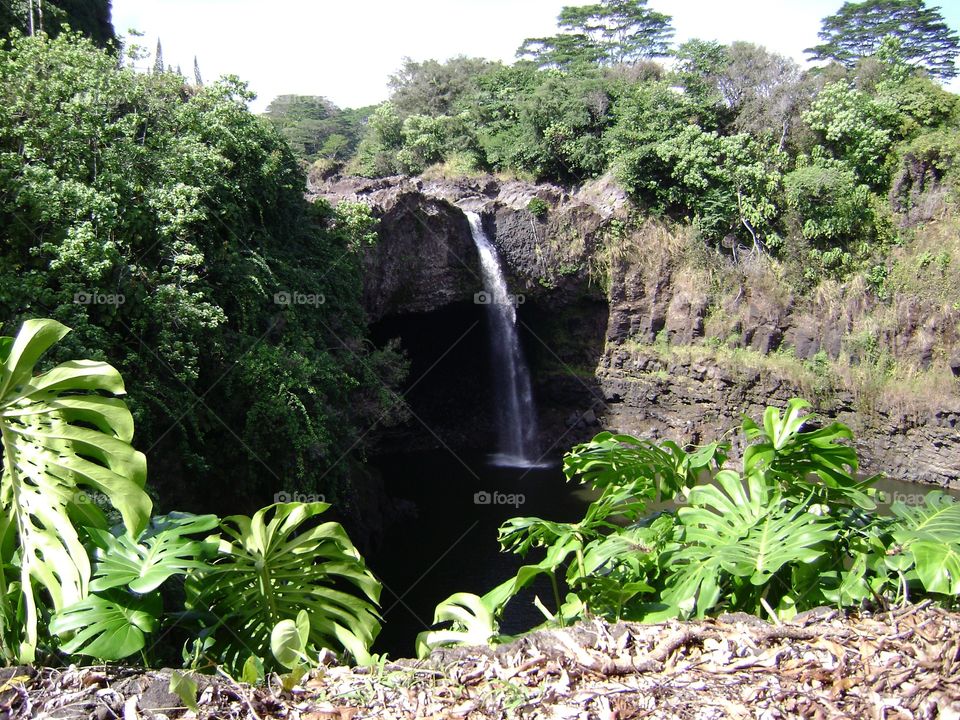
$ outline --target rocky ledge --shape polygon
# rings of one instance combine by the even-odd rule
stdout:
[[[606,353],[597,371],[604,400],[602,421],[605,426],[637,436],[670,439],[696,444],[724,436],[736,443],[742,438],[730,430],[738,427],[744,415],[759,420],[768,404],[784,408],[790,398],[804,396],[816,402],[816,410],[824,417],[845,423],[853,430],[862,464],[860,470],[866,474],[883,473],[891,477],[960,490],[960,397],[944,397],[941,408],[928,415],[904,409],[867,412],[857,407],[852,392],[835,389],[818,400],[795,383],[767,369],[720,363],[711,359],[665,359],[651,352],[617,348]],[[732,452],[738,457],[742,449],[735,445]]]

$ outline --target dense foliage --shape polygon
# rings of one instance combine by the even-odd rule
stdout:
[[[343,161],[354,153],[363,129],[363,125],[374,108],[340,109],[324,97],[284,95],[274,99],[267,108],[265,115],[274,125],[297,155],[311,162],[320,159],[336,162]]]
[[[234,78],[198,89],[172,74],[140,74],[117,66],[116,58],[71,34],[51,38],[12,36],[10,49],[0,52],[0,323],[5,330],[32,316],[50,316],[75,329],[50,359],[83,356],[115,362],[134,389],[130,402],[143,446],[157,471],[150,484],[162,501],[188,508],[211,496],[223,501],[217,487],[229,485],[235,511],[259,505],[279,490],[314,490],[333,498],[342,486],[346,462],[340,462],[366,413],[379,414],[380,395],[398,370],[389,353],[374,354],[362,341],[366,324],[360,304],[359,250],[371,237],[369,212],[344,203],[336,213],[323,204],[310,205],[303,199],[304,177],[286,142],[268,124],[247,111],[248,91]]]
[[[70,331],[63,324],[48,319],[26,321],[15,338],[0,336],[0,431],[3,453],[0,532],[0,656],[7,661],[31,662],[56,651],[115,661],[145,651],[148,635],[155,635],[151,650],[180,623],[194,631],[184,648],[184,659],[195,666],[218,661],[238,674],[243,666],[298,668],[325,647],[344,650],[363,663],[379,630],[377,609],[380,587],[339,524],[312,522],[330,507],[327,503],[274,503],[249,516],[197,516],[180,513],[151,517],[151,502],[143,489],[146,478],[146,459],[130,445],[134,428],[131,414],[119,396],[126,392],[120,374],[106,362],[67,361],[40,375],[34,374],[38,360]],[[173,577],[184,581],[186,615],[164,610],[164,590]],[[107,515],[89,497],[100,492],[105,509],[118,513],[122,522],[111,529]],[[195,538],[217,528],[220,534]]]
[[[568,452],[563,463],[566,476],[591,486],[597,496],[578,523],[561,523],[533,517],[512,518],[501,527],[498,539],[504,551],[542,557],[482,597],[460,592],[438,605],[435,622],[452,622],[450,628],[420,634],[420,653],[445,643],[499,641],[498,621],[509,601],[538,577],[547,576],[554,587],[553,610],[537,597],[548,624],[561,625],[591,614],[611,620],[655,621],[667,618],[700,618],[720,611],[743,611],[782,619],[812,607],[902,603],[922,595],[960,597],[960,504],[938,491],[929,492],[922,507],[894,503],[892,517],[877,514],[873,478],[859,478],[856,450],[844,443],[853,436],[840,422],[822,426],[803,411],[809,403],[794,399],[784,411],[767,407],[761,425],[745,417],[742,430],[747,444],[739,472],[726,463],[727,445],[715,442],[689,453],[670,441],[661,444],[606,432]],[[672,503],[672,508],[651,512],[648,503]],[[561,598],[562,585],[570,592]]]
[[[562,33],[553,37],[528,39],[518,53],[522,59],[510,67],[461,57],[445,63],[407,61],[392,81],[393,97],[374,111],[347,171],[369,176],[424,172],[433,165],[443,174],[497,172],[572,186],[611,172],[644,210],[695,224],[706,241],[737,259],[746,250],[775,255],[803,269],[800,285],[819,277],[841,278],[879,263],[893,237],[888,199],[893,179],[901,177],[919,137],[950,137],[960,131],[960,100],[931,79],[950,76],[956,42],[946,30],[938,10],[925,7],[923,0],[879,0],[845,5],[841,13],[823,21],[831,32],[850,32],[857,51],[822,55],[842,62],[805,72],[793,61],[752,43],[690,40],[675,48],[671,71],[647,58],[668,53],[671,21],[638,2],[611,2],[564,8],[558,20]],[[837,35],[832,42],[847,43],[846,35]]]

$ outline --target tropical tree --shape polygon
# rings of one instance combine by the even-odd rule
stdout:
[[[116,39],[111,20],[111,0],[7,0],[0,3],[0,38],[5,37],[14,28],[25,34],[29,34],[31,30],[44,32],[51,37],[57,36],[68,26],[72,31],[81,33],[101,47],[106,47]]]
[[[165,70],[162,47],[160,39],[158,38],[154,57],[153,74],[162,74]]]
[[[399,113],[404,116],[416,114],[435,116],[456,114],[458,103],[466,96],[475,91],[477,78],[499,64],[480,58],[472,58],[460,55],[443,62],[431,59],[420,62],[405,57],[401,67],[388,78],[388,85],[392,92],[390,100]]]
[[[563,68],[592,63],[610,65],[633,62],[646,58],[661,57],[669,54],[673,30],[670,16],[648,9],[646,0],[602,0],[596,4],[563,7],[558,18],[558,26],[565,32],[549,37],[526,39],[517,52],[518,57],[530,57],[538,66]]]
[[[551,68],[561,70],[568,70],[596,64],[603,58],[603,50],[587,35],[580,33],[565,33],[547,37],[526,38],[516,52],[516,56],[530,61],[540,68]]]
[[[960,52],[960,35],[948,26],[938,8],[927,7],[925,0],[864,0],[860,2],[846,2],[837,13],[824,19],[819,34],[822,43],[806,50],[816,60],[834,60],[851,68],[861,59],[876,54],[885,38],[892,37],[900,41],[902,57],[911,64],[924,69],[936,78],[949,79],[957,76],[956,58]]]
[[[846,162],[848,167],[856,172],[860,179],[876,189],[884,189],[889,178],[891,158],[890,154],[894,141],[894,130],[898,119],[894,108],[863,91],[852,87],[848,82],[840,81],[826,85],[803,115],[804,120],[821,138],[823,148],[831,155]]]
[[[273,126],[247,109],[250,93],[235,78],[196,88],[173,74],[150,75],[118,67],[117,58],[75,35],[14,37],[0,53],[0,327],[7,335],[40,310],[74,330],[51,350],[51,362],[80,356],[112,361],[133,389],[129,403],[153,468],[152,485],[164,504],[178,497],[184,509],[223,499],[218,487],[230,481],[237,504],[256,503],[283,488],[315,492],[347,492],[346,463],[334,464],[356,437],[348,417],[378,405],[347,400],[365,385],[379,398],[384,386],[366,372],[384,376],[361,337],[366,333],[361,301],[359,246],[333,208],[304,200],[305,178],[294,153]],[[280,303],[284,292],[307,295],[307,303]],[[225,457],[220,451],[228,441],[243,450]]]
[[[602,0],[596,4],[564,7],[558,18],[558,26],[570,32],[583,34],[602,50],[601,60],[607,64],[631,62],[644,58],[661,57],[669,54],[673,30],[670,16],[647,8],[647,0]]]

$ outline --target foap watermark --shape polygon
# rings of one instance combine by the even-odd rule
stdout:
[[[516,307],[525,303],[525,296],[522,294],[507,294],[504,301],[499,300],[494,294],[484,290],[474,294],[474,304],[483,305],[495,305],[504,304]]]
[[[72,500],[75,504],[82,505],[91,504],[89,505],[107,506],[111,505],[110,498],[105,494],[101,492],[89,490],[76,490],[72,495]]]
[[[78,292],[74,294],[74,303],[84,305],[109,305],[118,306],[125,303],[125,296],[122,294],[111,294],[95,292]]]
[[[274,294],[274,303],[283,306],[301,305],[318,306],[325,304],[325,296],[321,293],[304,293],[296,291],[281,291]]]
[[[303,493],[295,491],[280,491],[274,494],[274,502],[279,503],[298,502],[302,503],[321,502],[326,502],[325,495],[316,493]]]
[[[483,490],[474,494],[473,501],[475,505],[509,505],[516,508],[525,503],[525,495],[520,493],[504,493],[497,491],[490,492]]]
[[[907,506],[921,506],[925,504],[926,493],[905,493],[897,491],[890,492],[882,490],[878,491],[877,501],[882,504],[890,504],[901,503]]]

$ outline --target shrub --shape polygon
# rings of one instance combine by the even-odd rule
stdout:
[[[859,479],[857,453],[847,444],[853,433],[839,422],[821,426],[803,411],[809,404],[794,398],[784,411],[767,407],[761,425],[745,417],[742,427],[746,445],[739,472],[726,464],[726,445],[715,442],[688,452],[671,442],[659,444],[606,432],[568,452],[563,462],[566,476],[591,486],[596,495],[579,522],[563,523],[531,517],[509,519],[499,530],[501,547],[525,557],[539,549],[542,560],[524,565],[517,574],[481,597],[459,592],[437,607],[437,622],[453,622],[449,629],[423,633],[417,641],[420,655],[442,643],[500,639],[498,621],[510,600],[539,576],[546,576],[554,587],[553,610],[536,601],[551,626],[598,614],[612,621],[699,617],[722,611],[742,610],[784,618],[822,604],[850,606],[868,602],[904,601],[922,594],[960,596],[960,504],[938,492],[929,493],[924,508],[893,507],[894,518],[877,515],[873,478]],[[680,504],[679,509],[650,513],[646,503],[670,500]],[[560,582],[571,591],[561,599]]]
[[[532,197],[527,204],[527,210],[533,215],[538,218],[542,218],[546,216],[549,211],[549,206],[545,201],[538,197]]]

